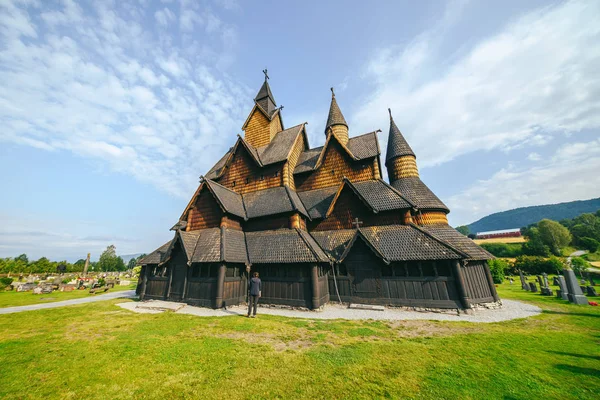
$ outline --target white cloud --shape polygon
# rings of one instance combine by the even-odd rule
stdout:
[[[538,146],[546,143],[554,136],[575,133],[583,129],[600,129],[600,23],[600,2],[592,1],[569,2],[531,12],[513,21],[496,34],[477,43],[468,51],[454,61],[446,72],[439,76],[439,64],[448,61],[439,59],[438,50],[446,32],[457,19],[459,7],[450,7],[444,19],[437,27],[421,35],[404,49],[392,48],[382,49],[368,66],[366,78],[373,79],[377,88],[353,116],[351,123],[358,131],[366,131],[379,125],[389,106],[394,112],[396,121],[417,153],[420,166],[432,166],[451,160],[461,155],[480,150],[501,149],[506,151],[525,146]],[[387,137],[382,135],[382,149]]]
[[[156,20],[161,26],[165,27],[167,26],[176,19],[175,15],[169,8],[165,7],[164,9],[156,11],[154,15]]]
[[[145,30],[136,10],[116,4],[111,8],[102,3],[94,3],[94,8],[83,10],[72,2],[65,0],[61,5],[50,8],[46,5],[39,19],[31,17],[41,11],[26,2],[4,1],[0,7],[0,88],[0,142],[12,142],[47,150],[66,150],[110,166],[113,170],[129,175],[185,199],[193,193],[199,175],[206,172],[221,156],[234,140],[251,102],[252,91],[218,72],[219,57],[232,57],[232,49],[223,45],[218,24],[190,32],[197,38],[214,45],[209,52],[217,57],[205,57],[189,53],[183,48],[161,38],[161,33]],[[163,10],[166,20],[173,20],[171,14]],[[43,29],[47,29],[43,36],[36,36]]]
[[[541,155],[535,152],[532,152],[527,156],[528,160],[533,161],[537,161],[541,160]]]
[[[562,147],[549,159],[538,163],[530,168],[511,167],[502,169],[488,179],[476,182],[461,193],[449,198],[447,203],[452,211],[450,215],[451,221],[456,224],[470,223],[490,213],[519,207],[542,204],[549,204],[584,199],[594,198],[600,196],[600,139],[589,142],[579,142],[568,144]]]

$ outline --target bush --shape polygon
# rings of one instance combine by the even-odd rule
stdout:
[[[11,285],[14,280],[13,278],[3,277],[1,278],[0,279],[0,288],[4,288],[10,285]]]
[[[572,257],[571,260],[571,266],[574,272],[582,276],[582,272],[584,271],[591,266],[586,260],[581,257]]]
[[[509,244],[503,243],[483,243],[479,245],[492,254],[497,257],[506,257],[510,258],[517,257],[523,254],[522,247],[522,243],[513,243]]]
[[[514,268],[528,274],[535,275],[543,273],[553,274],[561,271],[565,265],[559,258],[555,257],[546,258],[538,256],[518,256],[514,264]]]
[[[596,252],[600,246],[600,242],[592,238],[586,237],[582,237],[584,238],[579,239],[579,242],[582,247],[592,253]]]
[[[501,284],[504,280],[505,276],[505,271],[509,268],[507,261],[500,259],[489,260],[488,263],[493,280],[493,282],[497,284]]]

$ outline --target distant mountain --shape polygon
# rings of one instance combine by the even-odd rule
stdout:
[[[572,218],[584,213],[594,213],[600,209],[600,198],[595,199],[575,201],[556,204],[524,207],[496,213],[490,215],[468,225],[470,232],[474,233],[495,230],[516,228],[520,228],[540,221],[545,218],[560,221],[561,219]]]

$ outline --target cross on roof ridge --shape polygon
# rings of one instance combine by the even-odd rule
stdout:
[[[359,229],[361,227],[359,226],[363,224],[363,222],[362,221],[358,221],[360,220],[356,217],[353,221],[352,224],[357,228],[355,229]]]

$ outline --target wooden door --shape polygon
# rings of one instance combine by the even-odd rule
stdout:
[[[174,247],[172,256],[169,262],[172,273],[169,300],[178,301],[182,300],[183,296],[184,288],[186,281],[186,274],[188,273],[187,258],[179,242]]]
[[[382,297],[381,272],[381,262],[365,244],[361,241],[357,241],[345,261],[352,283],[351,288],[353,297],[357,298],[357,302],[361,299],[373,299]]]

